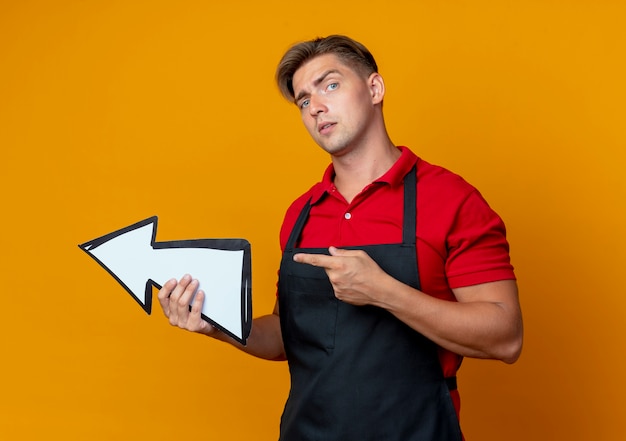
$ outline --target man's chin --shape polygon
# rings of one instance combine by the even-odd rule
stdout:
[[[342,156],[350,150],[348,145],[344,143],[326,143],[317,141],[317,143],[322,149],[328,153],[333,156]]]

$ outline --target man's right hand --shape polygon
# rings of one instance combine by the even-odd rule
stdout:
[[[166,282],[158,293],[159,302],[164,313],[171,325],[179,328],[206,335],[221,341],[226,342],[245,352],[260,358],[271,360],[286,360],[282,338],[278,313],[278,302],[276,302],[274,312],[254,319],[250,335],[245,346],[219,330],[203,319],[201,315],[205,294],[202,290],[198,290],[198,281],[193,279],[190,275],[186,275],[178,281],[174,278]]]
[[[178,281],[172,279],[166,282],[158,293],[159,302],[165,315],[169,320],[170,324],[189,331],[210,335],[217,333],[217,329],[201,317],[202,308],[205,297],[205,293],[201,290],[196,291],[198,288],[198,281],[187,274]]]

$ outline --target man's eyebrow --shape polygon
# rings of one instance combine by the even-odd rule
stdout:
[[[340,74],[340,71],[336,69],[329,69],[323,73],[316,79],[312,82],[314,87],[320,84],[328,76],[336,73]],[[308,94],[302,90],[294,100],[295,104],[296,103],[305,96]]]

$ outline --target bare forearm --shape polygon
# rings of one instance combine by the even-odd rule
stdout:
[[[269,360],[286,360],[285,356],[280,327],[279,316],[275,314],[268,315],[259,317],[253,320],[251,331],[245,346],[223,333],[218,331],[211,335],[213,337],[219,340],[226,342],[243,351],[256,357]]]
[[[514,281],[505,281],[465,288],[454,293],[460,298],[458,302],[446,301],[435,298],[392,279],[381,286],[386,287],[386,293],[379,298],[383,300],[378,306],[385,308],[398,318],[442,347],[461,355],[469,357],[498,359],[508,363],[516,361],[520,354],[522,341],[522,325],[521,314],[517,300],[517,290]]]

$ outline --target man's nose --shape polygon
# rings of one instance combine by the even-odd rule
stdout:
[[[316,116],[321,113],[328,111],[324,102],[320,97],[314,95],[310,97],[309,110],[309,111],[312,116]]]

